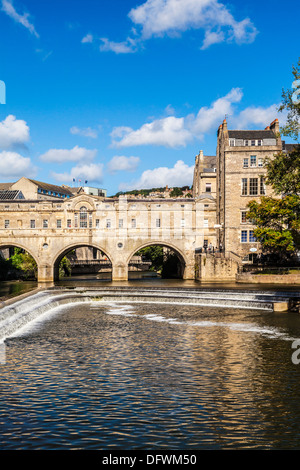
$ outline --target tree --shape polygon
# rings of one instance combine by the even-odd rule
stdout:
[[[277,255],[281,261],[287,259],[300,250],[300,145],[296,144],[290,153],[281,152],[266,160],[264,165],[267,171],[266,183],[271,186],[274,192],[279,197],[262,197],[260,202],[252,201],[248,204],[249,210],[247,217],[257,226],[254,230],[254,235],[261,244],[263,252]],[[300,103],[295,102],[294,97],[294,89],[282,92],[282,103],[279,109],[280,111],[287,110],[287,121],[285,126],[281,129],[282,135],[289,136],[295,140],[298,138],[300,130]],[[293,67],[293,75],[296,80],[300,79],[300,58],[297,67]]]
[[[281,112],[287,109],[287,120],[286,125],[281,128],[281,133],[285,136],[289,136],[295,141],[297,141],[299,136],[300,130],[300,102],[298,103],[296,102],[300,100],[295,100],[295,95],[299,96],[300,92],[298,85],[298,91],[294,88],[286,90],[282,90],[282,103],[278,110]],[[292,66],[292,73],[294,77],[294,83],[300,80],[300,57],[297,66]]]
[[[178,197],[183,195],[183,193],[182,189],[178,187],[174,187],[170,193],[170,197]]]
[[[37,277],[37,265],[35,261],[31,255],[27,252],[18,248],[14,248],[14,254],[10,257],[10,261],[11,265],[17,272],[20,276],[26,279],[28,278]]]

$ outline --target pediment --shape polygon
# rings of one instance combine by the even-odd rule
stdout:
[[[72,197],[71,201],[69,198],[68,202],[70,205],[70,201],[71,203],[71,209],[75,210],[79,210],[83,206],[87,207],[88,210],[95,210],[95,205],[96,199],[99,200],[95,196],[91,196],[86,194],[80,194],[80,195]]]

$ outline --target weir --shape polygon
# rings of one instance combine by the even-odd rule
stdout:
[[[101,287],[93,289],[79,288],[59,288],[46,289],[2,303],[0,310],[0,342],[19,331],[30,323],[55,309],[68,304],[91,302],[97,302],[101,303],[110,302],[160,303],[193,305],[222,308],[253,309],[271,312],[286,312],[294,305],[299,305],[300,299],[300,294],[292,292],[253,291],[221,290],[216,291],[203,289],[181,288],[161,288],[149,287],[145,288],[115,287]]]

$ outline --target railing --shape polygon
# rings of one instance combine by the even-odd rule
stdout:
[[[298,266],[269,266],[271,267],[264,265],[265,266],[253,265],[245,265],[241,267],[240,272],[248,272],[252,274],[271,274],[269,275],[276,274],[300,274],[300,267]]]

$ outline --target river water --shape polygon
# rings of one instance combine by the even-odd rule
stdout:
[[[300,338],[300,313],[277,313],[261,311],[147,303],[108,303],[90,302],[83,304],[70,304],[58,308],[17,335],[7,339],[0,369],[1,373],[0,394],[0,449],[51,450],[79,449],[92,450],[190,450],[213,449],[300,449],[300,365],[292,362],[292,343],[295,338]]]

